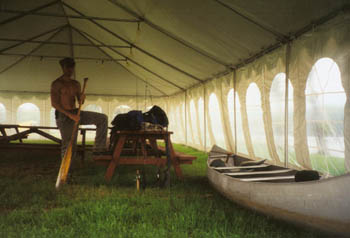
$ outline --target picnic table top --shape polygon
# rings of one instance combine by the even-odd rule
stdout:
[[[173,132],[165,130],[131,130],[133,131],[127,130],[129,131],[116,131],[116,134],[121,135],[168,135],[173,134]]]
[[[0,128],[8,129],[13,128],[19,128],[36,129],[57,129],[58,131],[58,127],[42,126],[26,126],[15,124],[0,124]],[[91,130],[93,131],[97,129],[93,128],[79,128],[79,130]]]

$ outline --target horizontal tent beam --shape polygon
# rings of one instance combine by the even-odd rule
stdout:
[[[68,42],[50,41],[50,42],[38,40],[25,40],[21,39],[5,38],[0,38],[0,41],[16,42],[20,43],[24,42],[25,43],[40,43],[47,44],[64,45],[72,45]],[[72,43],[73,46],[81,46],[92,47],[94,46],[101,47],[104,45],[95,45],[79,43]],[[111,45],[108,45],[108,47],[121,48],[132,48],[129,46]]]
[[[182,90],[183,91],[185,91],[185,89],[170,81],[166,79],[160,75],[159,75],[146,67],[140,64],[134,60],[121,53],[113,48],[105,46],[105,47],[109,49],[115,53],[121,56],[126,58],[126,60],[131,62],[138,66],[144,70],[150,73],[175,87]],[[81,30],[78,30],[87,36],[103,45],[103,43],[94,37],[87,33]]]
[[[50,92],[36,91],[23,91],[5,90],[0,90],[0,93],[16,93],[18,96],[18,93],[29,94],[35,94],[50,95]],[[135,95],[121,94],[102,94],[86,93],[86,96],[95,96],[104,97],[102,96],[111,97],[131,97],[135,98]],[[144,95],[136,95],[136,97],[140,97],[144,98]],[[151,96],[156,98],[159,97],[164,97],[162,96]]]
[[[126,59],[117,59],[103,58],[85,57],[74,57],[74,59],[87,60],[104,61],[116,61],[114,62],[121,61],[126,61]],[[42,58],[42,59],[46,58],[61,59],[65,57],[71,57],[70,55],[64,56],[59,56],[43,55],[39,55],[31,54],[30,56],[29,54],[28,56],[33,57]],[[28,55],[26,54],[14,53],[0,53],[0,55],[13,56],[26,56]]]
[[[74,19],[93,20],[111,21],[118,22],[138,23],[140,22],[140,20],[132,19],[128,19],[108,18],[104,17],[88,16],[81,16],[65,14],[50,13],[46,13],[40,12],[41,13],[36,12],[32,12],[28,13],[24,11],[14,10],[8,10],[2,9],[4,10],[0,10],[0,12],[7,13],[15,13],[22,14],[26,13],[26,15],[44,16],[53,17],[71,18]]]
[[[147,82],[132,72],[120,63],[116,62],[116,63],[122,67],[137,78],[138,79],[147,84],[159,92],[166,96],[168,96],[167,94],[158,88]],[[79,30],[77,29],[72,27],[72,29],[73,29],[78,32],[78,33],[92,44],[100,51],[104,54],[111,59],[113,59],[113,57],[108,54],[100,48],[90,39]]]
[[[146,55],[177,71],[199,82],[202,82],[202,80],[195,76],[163,60],[156,56],[141,48],[136,45],[125,39],[119,35],[100,24],[94,20],[90,19],[89,19],[92,23],[100,28],[105,31],[122,41]],[[66,7],[79,14],[82,16],[84,16],[84,14],[72,7],[66,3],[63,2],[63,3]]]
[[[43,36],[50,33],[54,32],[59,29],[63,28],[67,26],[67,24],[63,25],[62,25],[55,28],[39,34],[28,39],[22,41],[18,43],[5,48],[0,50],[0,53],[2,53],[10,49],[12,49],[19,46],[23,44],[31,41],[35,39]]]
[[[56,0],[54,1],[49,3],[38,7],[34,9],[27,11],[23,11],[19,13],[15,16],[5,20],[1,22],[0,21],[0,25],[3,25],[14,21],[26,16],[30,14],[33,14],[38,11],[53,5],[59,3],[60,1],[61,0]],[[1,10],[1,12],[5,12],[7,10]]]
[[[171,33],[158,25],[157,25],[144,17],[141,16],[127,7],[123,5],[119,2],[118,1],[108,0],[112,3],[138,19],[156,30],[160,32],[190,49],[195,51],[203,56],[207,57],[208,58],[217,63],[226,67],[229,67],[229,63],[224,62],[219,59],[216,57],[195,46],[181,38]]]

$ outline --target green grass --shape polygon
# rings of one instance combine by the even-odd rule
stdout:
[[[105,167],[95,165],[89,156],[84,165],[80,165],[79,160],[74,160],[72,165],[70,182],[59,191],[55,190],[55,183],[60,161],[58,154],[48,154],[36,152],[27,153],[15,152],[1,154],[0,165],[0,237],[177,237],[267,237],[320,237],[315,231],[305,230],[288,223],[276,220],[240,207],[220,195],[210,186],[206,177],[206,154],[185,146],[175,145],[175,150],[198,156],[193,165],[183,165],[184,181],[177,180],[172,170],[170,188],[161,189],[155,186],[155,179],[156,169],[152,167],[146,167],[148,186],[144,191],[136,192],[135,179],[136,169],[143,167],[125,166],[118,168],[111,182],[107,183],[104,179]]]
[[[346,173],[345,168],[344,162],[344,158],[328,156],[328,157],[318,154],[311,154],[310,157],[313,169],[324,173],[328,173],[334,176],[336,176],[341,175]]]

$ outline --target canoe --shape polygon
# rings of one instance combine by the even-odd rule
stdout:
[[[296,182],[297,170],[290,169],[273,165],[269,165],[265,160],[256,162],[251,160],[230,154],[229,152],[217,146],[213,146],[212,150],[210,151],[207,163],[208,167],[207,171],[207,175],[211,185],[218,191],[226,197],[236,203],[273,217],[320,230],[332,234],[350,237],[350,174],[327,178],[320,177],[319,179],[310,181]]]

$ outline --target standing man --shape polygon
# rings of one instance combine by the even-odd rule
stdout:
[[[65,58],[59,61],[63,72],[63,74],[51,84],[51,103],[55,110],[56,122],[61,134],[62,139],[61,156],[63,158],[71,137],[72,135],[73,127],[75,122],[80,122],[81,125],[89,125],[93,124],[97,126],[94,148],[94,154],[101,154],[106,153],[106,141],[108,126],[108,119],[105,114],[87,111],[80,111],[80,118],[77,113],[76,101],[84,103],[85,95],[81,95],[81,86],[79,82],[72,78],[75,68],[75,61],[71,58]],[[73,147],[74,155],[76,148],[76,137]]]

